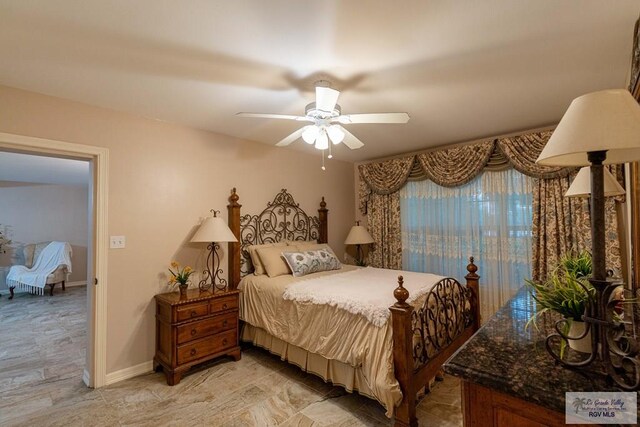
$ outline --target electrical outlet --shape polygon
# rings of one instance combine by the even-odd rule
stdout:
[[[125,236],[111,236],[110,239],[110,248],[112,249],[116,249],[125,248]]]

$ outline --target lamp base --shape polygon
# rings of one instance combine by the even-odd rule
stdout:
[[[219,276],[223,273],[223,270],[219,268],[220,262],[218,251],[220,247],[217,243],[213,242],[207,246],[209,253],[207,259],[206,268],[203,272],[203,278],[199,283],[199,288],[202,293],[211,290],[214,294],[216,290],[223,291],[227,289],[227,281]]]

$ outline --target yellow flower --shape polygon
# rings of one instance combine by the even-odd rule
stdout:
[[[171,267],[176,268],[180,267],[179,266],[179,265],[176,261],[172,261],[171,263]]]
[[[175,276],[171,277],[169,280],[169,284],[171,285],[175,283],[176,281],[176,280]]]
[[[186,266],[183,271],[184,273],[188,273],[192,272],[192,268],[190,266]]]

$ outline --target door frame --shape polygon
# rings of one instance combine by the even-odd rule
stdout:
[[[107,314],[107,291],[108,232],[108,176],[109,152],[107,148],[0,132],[0,148],[8,151],[88,160],[92,162],[91,172],[92,178],[89,188],[92,189],[90,196],[93,200],[92,207],[93,235],[91,239],[93,254],[93,269],[94,279],[87,283],[88,301],[87,328],[88,334],[87,341],[88,345],[86,365],[83,375],[83,380],[87,386],[97,388],[106,385]],[[97,285],[91,287],[91,281]]]

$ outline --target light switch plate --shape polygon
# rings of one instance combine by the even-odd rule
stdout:
[[[116,249],[125,248],[125,236],[111,236],[110,239],[110,248],[112,249]]]

